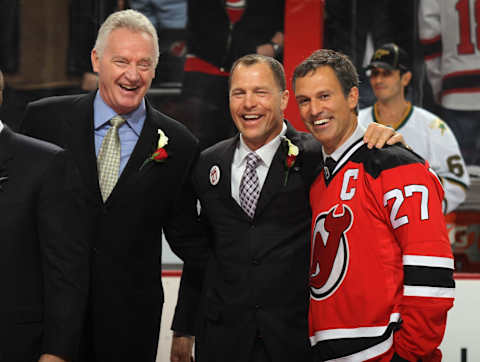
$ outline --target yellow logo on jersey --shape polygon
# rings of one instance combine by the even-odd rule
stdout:
[[[446,125],[443,120],[439,119],[441,118],[436,118],[436,119],[432,121],[429,125],[430,129],[434,129],[438,128],[441,132],[442,137],[444,133],[447,129]]]

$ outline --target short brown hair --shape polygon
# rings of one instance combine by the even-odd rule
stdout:
[[[242,57],[236,60],[233,64],[230,71],[229,82],[229,89],[231,85],[231,79],[234,71],[238,65],[242,64],[246,66],[250,66],[255,64],[262,63],[267,64],[271,70],[275,80],[277,84],[282,92],[286,89],[286,81],[285,72],[283,67],[281,63],[275,59],[271,57],[265,56],[258,54],[250,54]]]
[[[359,81],[357,72],[355,67],[349,58],[344,54],[328,49],[321,49],[314,52],[306,59],[295,68],[293,76],[293,89],[295,92],[295,85],[296,79],[307,75],[308,73],[313,72],[320,67],[327,66],[331,67],[340,83],[345,97],[349,96],[350,90],[354,87],[358,87]]]

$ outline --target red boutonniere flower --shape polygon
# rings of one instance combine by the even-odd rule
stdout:
[[[159,162],[163,162],[168,158],[168,154],[164,147],[168,144],[168,138],[162,130],[158,129],[159,138],[156,151],[148,158],[145,160],[140,169],[141,169],[147,164],[152,161]]]
[[[299,153],[299,151],[298,147],[291,142],[288,138],[284,136],[283,139],[287,146],[287,156],[286,158],[284,168],[285,166],[285,173],[284,186],[286,186],[287,185],[288,177],[290,169],[294,166],[297,157]]]

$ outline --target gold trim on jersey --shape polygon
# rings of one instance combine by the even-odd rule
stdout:
[[[413,107],[411,103],[412,102],[407,101],[407,106],[402,116],[399,121],[395,123],[392,127],[396,130],[400,129],[406,122],[409,118],[413,111]],[[386,124],[381,121],[377,106],[378,103],[376,102],[373,107],[373,117],[375,122],[385,125]]]

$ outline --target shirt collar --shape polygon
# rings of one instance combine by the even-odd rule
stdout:
[[[113,109],[106,104],[101,96],[98,90],[94,100],[94,129],[97,130],[101,128],[113,117],[117,114]],[[122,115],[129,127],[139,136],[141,132],[143,124],[142,120],[146,118],[146,108],[145,101],[143,98],[140,104],[137,109],[127,114]]]
[[[4,127],[2,122],[0,119],[0,133],[1,133]]]
[[[362,138],[365,132],[365,128],[358,122],[357,121],[357,126],[355,130],[351,136],[339,147],[331,154],[328,154],[327,155],[322,145],[322,148],[324,162],[327,157],[330,157],[334,159],[334,161],[338,162],[338,161],[345,151],[355,142],[360,138]]]
[[[269,142],[258,149],[255,152],[260,158],[263,163],[268,167],[270,167],[270,165],[281,141],[281,137],[286,134],[287,128],[285,122],[282,122],[282,129],[280,133],[273,139]],[[244,142],[242,134],[240,134],[240,141],[238,144],[238,156],[237,161],[240,165],[243,162],[248,153],[253,152],[249,148]]]

